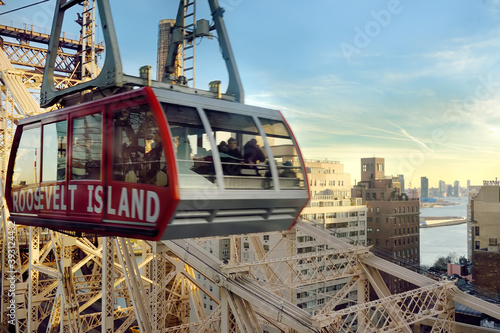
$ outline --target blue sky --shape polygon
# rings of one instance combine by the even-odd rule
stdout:
[[[220,0],[220,4],[226,9],[225,20],[245,90],[246,103],[280,109],[284,113],[298,140],[304,156],[309,159],[327,159],[341,161],[353,180],[360,179],[360,158],[376,156],[386,158],[386,174],[404,173],[406,182],[419,188],[421,176],[428,176],[430,185],[436,187],[441,179],[449,184],[458,179],[463,187],[469,178],[474,185],[500,176],[500,0],[431,1],[427,0],[344,1],[330,0],[299,1],[295,0]],[[176,17],[177,0],[146,0],[140,3],[129,0],[111,0],[125,71],[135,75],[141,65],[156,65],[157,26],[160,19]],[[219,79],[227,83],[227,77],[216,40],[203,39],[198,46],[197,83],[198,88],[207,87],[209,81]],[[1,16],[1,20],[12,20],[50,27],[54,0],[32,8]],[[26,0],[6,0],[1,12],[35,2]],[[199,0],[199,18],[205,17],[205,3]]]

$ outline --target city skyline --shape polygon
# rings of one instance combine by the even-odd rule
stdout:
[[[500,116],[496,110],[500,105],[500,63],[497,59],[500,48],[500,13],[498,0],[458,3],[448,0],[437,3],[429,3],[399,0],[345,3],[321,1],[306,4],[302,2],[221,0],[220,4],[226,9],[224,17],[242,79],[247,103],[281,110],[292,128],[305,158],[338,160],[344,164],[346,172],[351,173],[353,183],[361,176],[360,159],[373,156],[385,157],[388,175],[404,174],[406,184],[416,188],[422,176],[429,177],[429,187],[438,187],[439,180],[466,182],[476,185],[499,176],[500,164],[498,141],[500,137]],[[134,1],[111,2],[125,73],[137,75],[139,67],[148,64],[155,70],[158,24],[161,19],[175,18],[178,2],[150,1],[147,6],[138,6]],[[210,81],[218,79],[227,85],[227,74],[216,42],[203,39],[198,43],[197,86],[206,90]],[[45,3],[5,15],[1,18],[51,29],[54,2]],[[3,12],[31,4],[29,0],[19,0],[0,7]],[[199,2],[198,6],[202,12],[206,3]]]

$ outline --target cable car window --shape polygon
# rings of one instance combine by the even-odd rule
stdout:
[[[17,151],[12,180],[12,186],[13,188],[26,185],[38,183],[40,179],[40,169],[39,171],[40,160],[39,156],[40,150],[40,126],[29,129],[24,128]]]
[[[272,179],[264,147],[264,140],[260,134],[253,118],[249,116],[211,110],[205,110],[209,121],[213,130],[216,143],[218,148],[224,174],[225,187],[236,189],[272,189]]]
[[[154,117],[147,104],[115,110],[113,116],[114,139],[113,150],[113,180],[156,185],[162,186],[166,186],[168,182],[164,150],[161,140],[160,132]]]
[[[96,180],[100,179],[101,164],[102,156],[102,113],[97,113],[82,117],[74,118],[73,121],[72,152],[72,179],[92,179]]]
[[[66,168],[67,146],[67,120],[62,121],[49,124],[43,126],[43,151],[42,181],[47,181],[66,180]]]
[[[273,153],[279,174],[280,188],[283,189],[305,189],[304,179],[304,175],[299,157],[298,156],[296,148],[285,124],[281,121],[271,119],[259,118],[266,134],[267,139]]]
[[[199,116],[196,108],[172,104],[162,103],[170,129],[178,165],[179,179],[179,186],[182,188],[216,188],[215,175],[215,171],[213,162],[212,149],[208,136]]]

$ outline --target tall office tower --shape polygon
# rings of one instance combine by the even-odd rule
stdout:
[[[473,251],[472,249],[473,278],[474,284],[483,288],[487,289],[496,294],[500,294],[500,281],[497,276],[500,276],[500,254],[499,250],[500,238],[500,231],[498,227],[498,221],[500,221],[500,182],[496,181],[485,181],[479,191],[471,201],[471,218],[473,231],[472,235]]]
[[[453,196],[457,197],[460,196],[460,190],[459,181],[455,181],[454,183],[453,192]]]
[[[447,185],[446,188],[446,195],[447,197],[451,197],[453,194],[453,186],[451,185]]]
[[[175,20],[171,19],[164,19],[159,22],[158,44],[157,53],[157,80],[161,82],[165,71],[165,66],[169,50],[170,45],[172,40],[172,35],[173,28],[175,24]]]
[[[439,182],[439,191],[442,196],[445,196],[446,192],[446,185],[445,181],[441,180]]]
[[[406,193],[405,189],[405,185],[404,176],[405,175],[402,174],[398,175],[399,181],[401,185],[401,193]]]
[[[428,178],[426,177],[421,177],[421,198],[428,198],[429,194],[428,189]]]
[[[394,186],[392,177],[386,178],[384,173],[385,163],[383,158],[361,158],[362,180],[352,190],[351,198],[360,198],[367,204],[367,245],[372,245],[375,252],[384,257],[389,256],[396,261],[419,266],[420,261],[419,252],[419,198],[411,199],[405,194],[401,194],[400,189]],[[390,275],[383,274],[384,279],[392,294],[412,289],[410,284]]]

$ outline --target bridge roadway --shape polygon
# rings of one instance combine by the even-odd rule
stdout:
[[[178,257],[187,262],[198,272],[227,290],[250,303],[255,311],[273,319],[301,332],[318,332],[316,322],[309,313],[261,286],[248,274],[243,271],[236,273],[234,269],[225,270],[222,261],[205,250],[193,240],[188,239],[163,241]],[[376,256],[370,252],[367,247],[361,247],[352,245],[331,235],[327,232],[317,228],[311,224],[299,220],[295,226],[296,229],[313,237],[317,240],[325,243],[337,250],[348,250],[357,252],[360,263],[387,273],[421,287],[436,285],[435,280]],[[448,296],[455,301],[500,320],[500,307],[478,298],[460,291],[457,287],[453,287]]]
[[[8,25],[0,24],[0,36],[9,37],[18,40],[23,43],[28,43],[33,42],[48,45],[50,41],[50,35],[45,33],[39,32],[33,30],[33,26],[25,24],[25,28],[18,28]],[[60,38],[60,47],[77,51],[81,49],[82,45],[81,41],[76,39],[67,38],[65,34]],[[96,44],[95,47],[97,52],[103,52],[105,47],[101,44]],[[31,26],[31,29],[27,28]]]

